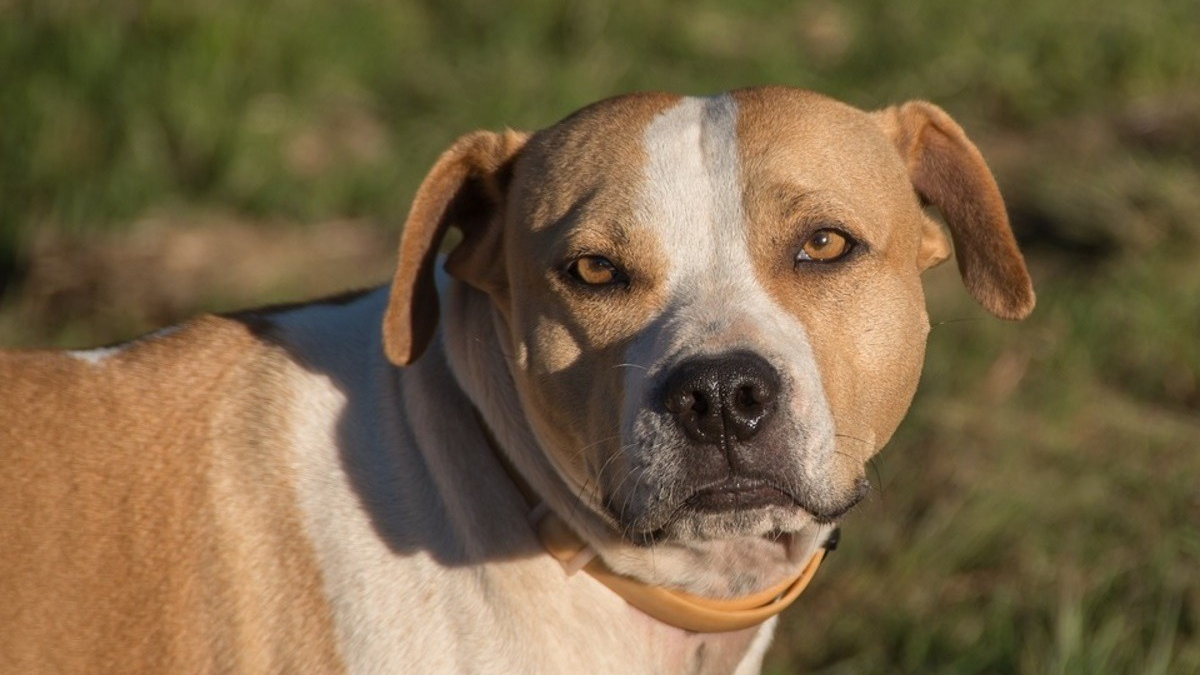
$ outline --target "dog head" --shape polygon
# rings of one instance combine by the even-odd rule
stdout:
[[[431,338],[438,316],[432,273],[437,246],[451,225],[463,231],[445,266],[453,277],[489,296],[500,328],[497,338],[525,418],[557,473],[591,509],[632,542],[726,539],[797,531],[814,522],[831,522],[866,493],[865,463],[889,439],[909,405],[919,377],[928,329],[920,273],[949,257],[949,243],[922,205],[937,206],[948,226],[966,287],[985,308],[1004,319],[1023,318],[1035,304],[1031,284],[991,173],[960,127],[937,107],[919,101],[869,114],[805,91],[764,87],[700,99],[645,93],[602,101],[537,134],[479,132],[463,137],[440,158],[418,191],[404,233],[384,329],[386,353],[398,365],[415,361]]]

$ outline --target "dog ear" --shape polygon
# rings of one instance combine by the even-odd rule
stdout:
[[[951,255],[950,244],[938,223],[926,216],[922,225],[921,241],[918,253],[918,267],[922,272],[937,266],[946,261]]]
[[[497,257],[495,248],[485,252],[486,244],[498,240],[506,188],[514,159],[527,138],[526,134],[510,131],[502,133],[479,131],[461,137],[441,155],[417,190],[401,236],[397,267],[391,287],[383,328],[383,343],[386,355],[395,365],[409,365],[421,355],[435,331],[439,313],[434,277],[434,266],[440,243],[451,225],[461,230],[463,237],[446,266],[457,274],[475,275],[473,282],[486,286],[486,267],[494,268]]]
[[[968,290],[981,305],[993,314],[1004,319],[1023,319],[1033,310],[1035,299],[1031,281],[1012,232],[999,190],[981,155],[956,122],[936,105],[921,101],[913,101],[875,113],[876,119],[890,137],[905,163],[913,186],[921,199],[939,208],[950,230],[961,276]],[[923,236],[921,259],[924,267],[936,265],[938,244],[924,241],[934,234],[927,222]]]

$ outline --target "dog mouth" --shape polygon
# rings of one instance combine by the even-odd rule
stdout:
[[[774,526],[783,524],[778,519],[793,520],[805,507],[788,491],[763,479],[740,476],[730,476],[693,489],[671,506],[657,510],[652,518],[627,520],[623,529],[629,539],[642,545],[652,545],[675,538],[694,539],[720,539],[752,535],[756,531],[765,537],[772,532],[775,539],[783,532],[792,528]],[[764,518],[768,519],[773,525],[766,528]]]
[[[805,500],[792,490],[764,478],[733,475],[694,488],[677,501],[629,518],[614,509],[610,511],[629,540],[642,545],[652,545],[673,539],[690,540],[706,540],[756,536],[774,539],[812,524],[827,525],[834,523],[867,495],[869,484],[864,477],[857,481],[852,492],[841,499],[828,504],[813,500]]]
[[[683,507],[699,513],[717,513],[743,511],[773,506],[784,507],[800,506],[798,501],[786,491],[764,481],[739,477],[730,477],[722,481],[699,489],[684,500]]]

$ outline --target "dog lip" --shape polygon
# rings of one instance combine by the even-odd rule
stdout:
[[[807,509],[817,522],[821,524],[832,524],[836,522],[866,497],[870,490],[870,482],[865,478],[860,478],[855,482],[854,491],[841,503],[828,508],[819,510],[811,508]]]
[[[693,510],[707,512],[725,512],[773,506],[797,506],[797,502],[789,493],[764,481],[739,477],[730,477],[720,482],[700,488],[683,502]]]
[[[833,524],[865,498],[870,488],[870,482],[862,476],[856,481],[853,492],[840,502],[828,505],[798,497],[795,493],[770,481],[757,477],[732,475],[706,484],[694,490],[681,500],[635,518],[626,518],[624,513],[617,510],[610,499],[605,499],[605,505],[612,519],[628,541],[641,546],[652,546],[670,537],[671,527],[684,513],[720,515],[771,507],[788,510],[797,509],[806,513],[813,523],[824,525]]]

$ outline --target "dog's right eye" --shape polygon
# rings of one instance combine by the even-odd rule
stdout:
[[[805,242],[795,258],[795,264],[807,262],[824,263],[832,262],[842,259],[854,249],[856,243],[849,235],[836,229],[826,228],[815,231]]]
[[[592,255],[586,255],[575,259],[567,267],[568,274],[575,279],[589,286],[610,286],[616,284],[628,284],[628,277],[622,272],[610,261],[604,257]]]

